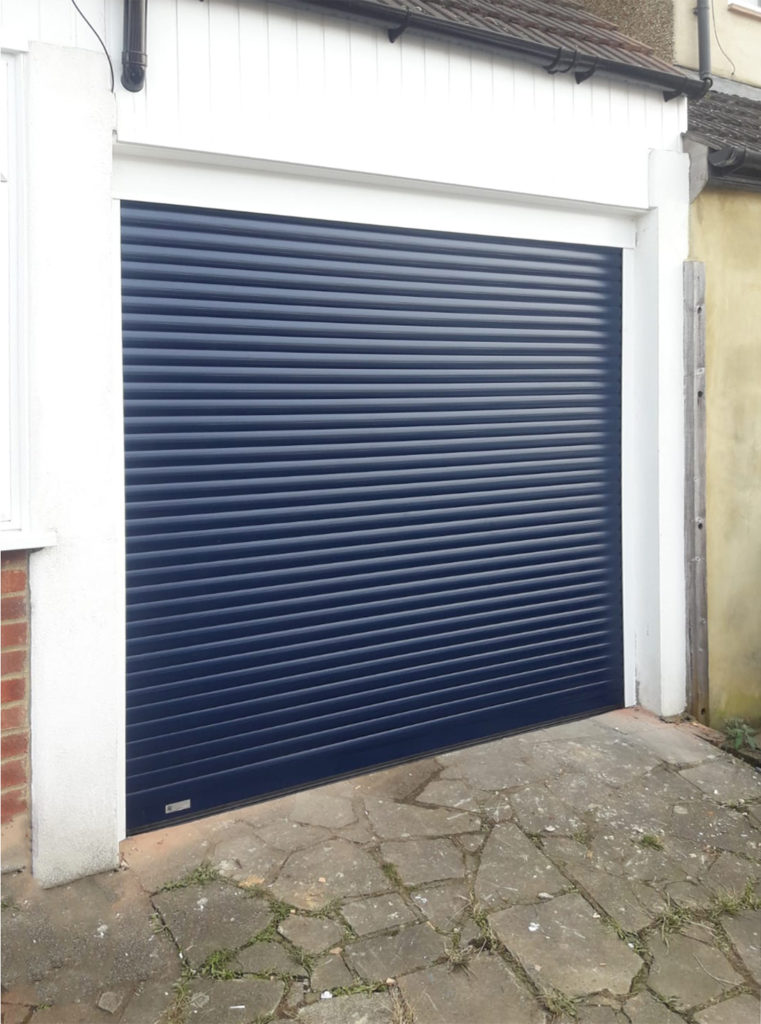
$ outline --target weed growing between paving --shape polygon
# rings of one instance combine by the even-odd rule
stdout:
[[[655,835],[645,833],[639,840],[639,845],[645,848],[651,848],[657,850],[663,850],[664,846],[663,843],[659,837]]]
[[[397,987],[392,987],[390,992],[392,1007],[392,1019],[391,1024],[414,1024],[414,1016],[411,1009],[406,1002],[401,992]]]
[[[742,891],[734,890],[725,890],[717,893],[707,907],[685,907],[673,902],[667,895],[667,909],[655,920],[654,927],[660,930],[662,940],[668,946],[668,934],[678,932],[687,925],[693,923],[705,923],[720,924],[722,915],[734,916],[745,910],[761,910],[761,899],[756,893],[753,880],[749,879]]]
[[[217,869],[212,866],[209,862],[203,862],[197,867],[190,871],[180,878],[165,885],[158,891],[163,892],[184,888],[194,885],[204,886],[212,882],[222,880],[222,877]]]
[[[546,1009],[555,1017],[566,1017],[576,1021],[578,1015],[576,1001],[567,996],[558,990],[550,988],[541,990],[540,997]]]
[[[456,931],[451,935],[449,944],[445,947],[444,952],[445,961],[448,965],[450,970],[463,969],[467,970],[467,965],[474,954],[476,950],[471,946],[460,947],[460,934]]]
[[[403,893],[408,893],[408,888],[403,881],[396,867],[392,863],[386,862],[381,863],[381,869],[388,879]]]
[[[220,949],[210,954],[197,970],[197,974],[201,976],[207,976],[217,980],[229,980],[240,977],[242,973],[231,966],[236,956],[236,951],[228,949]]]
[[[724,731],[726,739],[723,745],[732,750],[738,751],[744,748],[751,750],[758,750],[759,746],[755,737],[755,731],[744,719],[735,717],[727,720],[724,726]]]
[[[360,994],[364,994],[369,995],[375,993],[387,991],[388,987],[386,983],[378,981],[379,982],[358,982],[349,986],[338,986],[330,990],[334,996],[344,996]]]

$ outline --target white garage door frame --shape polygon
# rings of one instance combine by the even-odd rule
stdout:
[[[363,174],[132,146],[117,146],[114,158],[109,272],[111,311],[107,366],[92,383],[121,413],[119,203],[123,199],[407,227],[620,247],[623,251],[622,536],[625,704],[641,703],[662,715],[676,714],[684,708],[685,678],[683,496],[682,318],[681,265],[687,254],[687,159],[674,152],[651,152],[648,209],[604,207]],[[84,707],[92,692],[71,695],[85,714],[69,716],[70,727],[81,730],[82,776],[88,779],[91,800],[79,802],[77,834],[88,839],[88,851],[61,858],[61,838],[71,828],[72,800],[64,797],[55,737],[60,728],[54,700],[32,702],[33,764],[39,783],[33,791],[34,870],[42,884],[57,884],[77,875],[116,865],[118,839],[125,836],[124,653],[124,601],[120,598],[102,610],[91,657],[101,650],[112,671],[103,674],[99,698],[108,709],[97,764],[85,765],[96,709]],[[108,471],[111,500],[104,505],[107,521],[102,544],[77,551],[78,570],[95,574],[107,564],[112,588],[123,594],[124,508],[114,501],[118,484],[123,488],[123,460]],[[76,609],[58,606],[58,621],[49,623],[38,645],[40,666],[50,657],[58,635],[83,628]],[[114,814],[102,821],[87,808],[114,804]],[[63,402],[42,412],[49,422],[63,414]],[[51,560],[36,575],[40,588],[54,568]]]

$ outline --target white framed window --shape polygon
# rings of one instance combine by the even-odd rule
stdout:
[[[728,0],[728,5],[729,9],[745,14],[754,15],[761,17],[761,0]]]
[[[0,274],[0,550],[41,547],[54,542],[54,534],[33,529],[29,485],[29,413],[26,332],[25,156],[23,70],[24,53],[3,50],[0,86]]]

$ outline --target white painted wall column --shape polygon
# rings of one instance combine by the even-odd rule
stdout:
[[[683,712],[686,702],[686,633],[684,541],[684,477],[683,322],[682,267],[688,253],[688,156],[676,152],[654,151],[650,154],[649,177],[650,210],[639,219],[633,292],[636,341],[624,364],[625,402],[629,403],[629,429],[624,441],[634,466],[634,485],[624,499],[636,538],[629,573],[633,588],[632,601],[636,619],[635,660],[639,703],[662,717]]]
[[[32,43],[28,56],[28,222],[29,366],[31,390],[31,489],[34,520],[58,532],[58,546],[32,555],[30,576],[32,601],[31,708],[33,872],[46,887],[117,866],[124,784],[124,578],[123,439],[118,284],[118,233],[111,188],[114,103],[102,54]]]

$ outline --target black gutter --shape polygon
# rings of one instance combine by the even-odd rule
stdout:
[[[757,186],[761,184],[761,152],[731,145],[727,145],[720,149],[710,151],[707,156],[711,181],[721,180],[727,183],[738,184],[753,183]]]
[[[146,44],[147,20],[147,0],[124,0],[124,24],[121,84],[130,92],[139,92],[144,86],[147,61]]]
[[[710,79],[703,81],[679,74],[631,65],[625,62],[583,53],[577,50],[528,41],[485,29],[444,21],[409,8],[398,12],[386,5],[368,0],[311,0],[310,5],[383,23],[387,28],[390,41],[394,41],[404,32],[410,29],[478,45],[484,45],[504,51],[543,68],[550,73],[574,73],[578,83],[598,72],[639,84],[655,86],[664,90],[664,99],[670,99],[682,95],[695,99],[701,98],[710,89]]]

